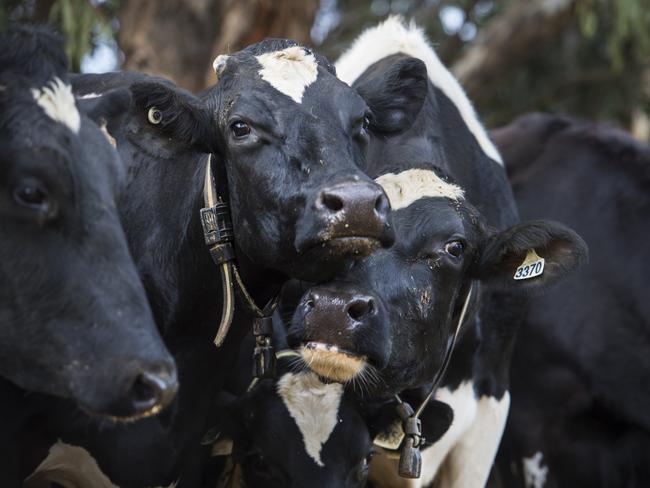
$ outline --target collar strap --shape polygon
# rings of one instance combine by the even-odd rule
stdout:
[[[220,347],[224,342],[233,320],[235,303],[234,292],[236,288],[241,299],[248,310],[255,316],[254,325],[256,344],[254,359],[254,373],[256,377],[268,377],[274,375],[275,367],[275,356],[271,337],[272,329],[270,320],[278,302],[279,294],[272,298],[263,309],[259,308],[245,286],[236,265],[233,243],[234,235],[229,205],[218,193],[212,169],[212,153],[207,160],[205,173],[203,193],[205,207],[200,210],[205,242],[208,247],[211,257],[220,270],[222,283],[223,303],[222,314],[218,330],[214,342],[216,347]]]
[[[400,452],[398,470],[400,477],[411,478],[419,478],[421,473],[421,466],[422,462],[420,449],[424,444],[426,440],[422,437],[420,416],[438,388],[448,366],[471,299],[473,285],[470,284],[454,333],[449,339],[446,352],[441,366],[434,378],[431,389],[416,411],[396,394],[395,397],[398,402],[397,411],[402,423],[402,427],[405,437]]]

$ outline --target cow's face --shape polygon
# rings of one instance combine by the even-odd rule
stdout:
[[[128,250],[115,205],[115,197],[122,180],[119,158],[96,124],[78,110],[68,85],[56,78],[45,86],[30,86],[29,80],[18,78],[2,79],[0,94],[0,285],[0,375],[23,388],[73,399],[92,414],[116,417],[137,417],[155,412],[171,401],[177,388],[175,365],[157,333],[144,292]],[[126,109],[129,102],[128,92],[106,103]]]
[[[344,393],[341,384],[324,384],[312,373],[287,373],[279,378],[277,382],[269,380],[261,381],[245,396],[236,400],[229,410],[226,432],[231,436],[233,460],[241,465],[245,486],[284,487],[344,487],[349,488],[365,486],[369,464],[373,451],[371,437],[363,417],[353,398]]]
[[[218,58],[215,63],[220,82],[203,97],[210,106],[221,142],[220,151],[227,170],[237,244],[249,256],[255,256],[296,277],[317,278],[315,264],[327,273],[344,258],[358,258],[392,243],[393,234],[389,219],[389,202],[381,189],[357,168],[363,161],[368,140],[369,111],[364,101],[355,91],[337,79],[325,59],[290,41],[266,41],[231,56]]]
[[[441,365],[448,342],[456,326],[471,283],[517,290],[533,290],[552,283],[582,262],[586,255],[586,247],[577,235],[561,225],[547,222],[524,223],[497,234],[486,228],[483,217],[473,206],[464,200],[462,189],[428,170],[408,170],[400,175],[389,174],[379,178],[393,204],[396,241],[392,248],[380,251],[356,264],[335,282],[313,288],[304,295],[295,313],[289,336],[290,345],[301,348],[304,361],[321,376],[343,382],[359,378],[374,382],[376,389],[385,393],[419,385],[431,380]],[[544,272],[535,277],[519,280],[514,277],[532,248],[545,259]]]
[[[156,82],[137,83],[134,87],[136,106],[145,114],[154,109],[157,118],[151,120],[153,130],[160,130],[163,142],[170,137],[175,141],[189,138],[214,156],[215,173],[227,182],[237,249],[258,265],[277,270],[289,275],[315,281],[331,275],[342,265],[393,243],[393,232],[389,218],[390,205],[382,189],[361,172],[368,140],[369,109],[359,94],[336,78],[331,67],[325,59],[289,41],[272,40],[261,43],[229,56],[221,56],[214,61],[219,83],[201,95],[200,101],[167,85]],[[391,88],[408,98],[414,90],[410,84]],[[372,117],[382,113],[382,106],[377,106]],[[420,109],[409,105],[406,111]],[[426,91],[426,84],[417,89]]]

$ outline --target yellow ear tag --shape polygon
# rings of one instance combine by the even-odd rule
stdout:
[[[545,265],[545,259],[536,254],[535,249],[530,249],[521,265],[517,268],[514,276],[514,280],[523,280],[533,278],[543,274]]]
[[[405,436],[402,426],[402,423],[400,419],[396,419],[394,423],[389,427],[388,431],[380,434],[376,436],[373,442],[376,446],[389,450],[398,450]]]

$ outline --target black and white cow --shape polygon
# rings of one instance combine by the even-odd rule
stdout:
[[[647,298],[650,282],[648,259],[644,243],[650,238],[650,147],[635,140],[628,134],[606,125],[543,114],[532,114],[520,118],[508,126],[492,133],[508,165],[513,188],[523,218],[553,218],[569,223],[584,237],[590,248],[591,262],[578,274],[547,294],[531,300],[525,323],[521,328],[512,362],[511,387],[513,402],[498,460],[503,486],[524,486],[532,488],[571,486],[607,487],[612,486],[641,487],[650,485],[650,394],[648,389],[650,345],[650,304]]]
[[[212,343],[221,310],[220,277],[206,250],[199,217],[207,152],[212,154],[212,166],[222,193],[230,196],[237,259],[244,283],[259,305],[266,303],[288,275],[315,280],[331,275],[337,268],[392,242],[388,200],[381,188],[358,169],[363,165],[367,142],[367,105],[355,91],[336,78],[327,60],[289,41],[269,40],[214,62],[220,81],[198,98],[164,81],[132,73],[79,76],[74,83],[77,94],[89,101],[126,85],[134,95],[130,111],[106,122],[129,173],[128,186],[120,208],[130,245],[162,333],[178,364],[181,387],[178,401],[160,417],[123,428],[107,428],[63,411],[52,423],[62,439],[87,448],[113,483],[130,487],[172,483],[180,478],[179,486],[196,486],[201,483],[202,467],[210,452],[200,443],[207,429],[212,426],[210,402],[230,372],[241,339],[250,326],[250,316],[240,307],[225,345],[216,350]],[[137,442],[131,451],[116,451],[108,446]],[[155,455],[157,463],[146,462]]]
[[[454,421],[440,441],[424,451],[423,473],[418,486],[428,485],[436,476],[446,486],[471,487],[484,486],[509,412],[508,366],[524,295],[550,286],[585,260],[587,247],[575,233],[560,224],[544,221],[517,222],[517,211],[501,160],[457,82],[439,61],[420,28],[406,26],[398,18],[391,18],[363,34],[336,64],[339,77],[352,84],[367,101],[371,110],[382,107],[383,113],[370,121],[371,142],[366,172],[382,185],[392,203],[396,244],[357,263],[333,282],[310,289],[299,304],[289,334],[289,344],[300,347],[304,361],[321,376],[344,382],[371,374],[377,377],[373,394],[386,396],[429,383],[441,366],[450,337],[454,332],[467,299],[469,309],[450,368],[435,398],[453,407]],[[372,479],[375,486],[394,486],[400,482],[384,476]],[[401,96],[377,88],[386,84],[396,89],[410,88]]]
[[[218,434],[212,454],[220,458],[228,456],[217,485],[232,483],[236,486],[240,478],[246,487],[362,487],[366,485],[371,460],[376,450],[373,446],[373,438],[394,424],[396,404],[394,399],[378,402],[365,402],[358,393],[363,390],[362,384],[353,389],[345,389],[341,383],[324,381],[315,374],[301,366],[297,352],[287,349],[283,326],[277,313],[274,317],[275,342],[280,350],[280,366],[277,378],[252,382],[249,359],[255,344],[250,335],[243,343],[235,370],[219,399],[220,409]],[[423,430],[428,442],[440,437],[448,427],[453,413],[444,403],[432,402],[426,410]]]
[[[0,399],[0,470],[3,486],[19,486],[22,460],[19,447],[27,439],[26,433],[47,407],[45,394],[63,398],[92,415],[117,419],[133,419],[153,414],[169,404],[178,388],[174,361],[159,336],[127,243],[116,207],[116,199],[125,181],[120,160],[100,129],[76,103],[66,74],[67,66],[61,39],[46,28],[15,26],[0,34],[0,249]],[[126,92],[110,99],[110,106],[125,109],[131,100]],[[111,109],[98,103],[92,107],[94,116]],[[31,408],[24,408],[26,398],[32,399]]]

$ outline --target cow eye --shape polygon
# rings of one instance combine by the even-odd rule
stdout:
[[[463,253],[465,245],[460,241],[449,241],[445,246],[445,252],[457,258],[459,258]]]
[[[367,130],[369,128],[370,124],[370,117],[371,116],[367,115],[363,117],[362,121],[362,125],[361,125],[363,130]]]
[[[243,138],[250,134],[251,130],[250,126],[246,123],[242,121],[238,120],[233,122],[230,126],[231,130],[233,134],[236,138]]]
[[[157,125],[161,123],[163,118],[163,115],[161,111],[155,107],[151,107],[148,112],[148,121],[152,124]]]
[[[32,210],[43,212],[48,212],[51,207],[47,192],[43,188],[36,184],[25,184],[16,188],[13,193],[14,200],[19,204]]]

